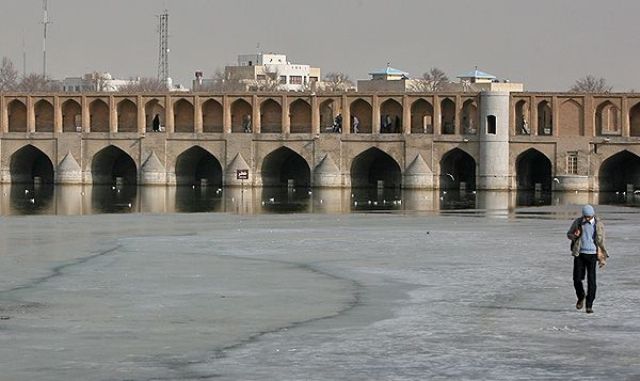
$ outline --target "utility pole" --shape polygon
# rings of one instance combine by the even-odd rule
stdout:
[[[46,47],[47,33],[48,25],[51,24],[48,17],[47,0],[43,0],[43,22],[42,20],[43,28],[43,77],[46,78],[47,72],[47,68]]]
[[[159,17],[159,31],[158,29],[159,37],[159,48],[158,71],[158,80],[161,81],[168,87],[169,83],[169,58],[168,25],[168,10],[165,9],[163,13]]]

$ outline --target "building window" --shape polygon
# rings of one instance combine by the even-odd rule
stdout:
[[[567,157],[567,174],[577,175],[578,173],[578,153],[574,151],[572,152],[568,152]]]
[[[309,82],[316,82],[318,81],[318,77],[312,76],[309,77]]]
[[[280,76],[279,79],[279,83],[282,84],[286,84],[287,82],[287,77],[285,76]]]
[[[264,75],[258,75],[257,74],[256,79],[260,81],[264,81],[266,80],[266,76]]]
[[[290,84],[292,84],[299,85],[303,83],[302,80],[302,76],[290,76]]]
[[[490,116],[487,116],[487,133],[490,134],[496,134],[496,116],[492,115],[488,115]]]

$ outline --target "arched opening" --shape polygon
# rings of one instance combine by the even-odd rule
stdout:
[[[463,104],[461,120],[463,132],[465,134],[476,134],[479,125],[478,120],[478,109],[476,104],[474,100],[470,99],[464,102]]]
[[[54,168],[52,163],[48,156],[40,150],[32,145],[27,145],[15,152],[11,157],[10,164],[11,182],[15,183],[36,184],[40,183],[47,184],[52,184],[54,180]]]
[[[393,99],[389,99],[381,104],[380,111],[380,133],[402,133],[402,123],[403,109],[402,105]]]
[[[210,99],[203,103],[202,107],[203,131],[209,133],[223,133],[223,109],[220,103],[213,99]]]
[[[518,191],[531,191],[535,190],[542,191],[551,191],[552,171],[552,166],[551,162],[546,156],[536,149],[529,149],[520,154],[516,160],[516,186]]]
[[[559,135],[566,136],[579,136],[583,135],[583,117],[582,106],[573,99],[569,99],[561,104],[559,116]]]
[[[334,105],[335,103],[333,99],[329,99],[324,101],[320,104],[320,132],[325,133],[337,132],[334,128],[334,124],[337,114]]]
[[[232,103],[231,108],[231,112],[232,132],[252,132],[253,128],[252,123],[252,107],[249,103],[242,99],[238,99]]]
[[[430,103],[423,99],[419,99],[412,104],[411,113],[411,133],[414,134],[418,133],[433,134],[433,107]]]
[[[552,123],[553,117],[551,108],[548,101],[545,100],[539,103],[537,108],[538,114],[538,135],[552,135]]]
[[[595,116],[596,132],[599,135],[620,135],[621,130],[620,121],[620,109],[609,101],[605,101],[596,108]]]
[[[188,149],[179,155],[176,160],[175,172],[177,185],[194,185],[198,186],[205,185],[217,187],[221,187],[223,175],[222,166],[215,156],[199,146],[195,146]]]
[[[90,104],[90,132],[110,132],[110,113],[108,105],[104,101],[97,99]]]
[[[137,168],[133,159],[125,152],[119,148],[111,145],[94,154],[92,162],[92,176],[94,185],[133,185],[137,184]]]
[[[448,98],[445,98],[441,103],[441,110],[442,134],[455,134],[455,119],[456,107],[455,102]]]
[[[630,109],[629,115],[630,123],[630,135],[633,136],[640,136],[640,103],[638,103]]]
[[[27,113],[26,106],[19,100],[15,99],[8,104],[8,132],[27,132]]]
[[[174,126],[175,132],[180,133],[185,133],[194,132],[194,108],[192,104],[188,101],[184,99],[181,99],[174,103]]]
[[[370,104],[362,99],[358,99],[352,103],[351,102],[350,111],[351,119],[350,124],[352,133],[372,133],[372,108]]]
[[[118,104],[117,109],[118,132],[137,132],[137,107],[130,99],[125,99]]]
[[[521,100],[516,103],[515,107],[515,111],[516,135],[530,135],[529,118],[529,103],[525,100]]]
[[[69,99],[62,104],[62,112],[63,128],[63,132],[80,132],[82,127],[82,110],[80,104],[73,99]]]
[[[146,103],[145,108],[145,121],[146,131],[154,131],[154,120],[156,128],[155,132],[164,131],[165,121],[165,110],[158,99],[152,99]]]
[[[457,147],[444,154],[440,162],[440,189],[460,189],[473,190],[476,186],[476,163],[472,156]]]
[[[396,189],[401,186],[401,169],[397,162],[388,154],[377,148],[369,148],[354,158],[351,165],[351,188],[391,188]]]
[[[291,103],[289,111],[290,113],[290,129],[291,133],[311,133],[311,106],[305,101],[301,99],[298,99],[292,103]]]
[[[640,189],[640,157],[637,155],[626,150],[612,156],[604,161],[601,166],[599,172],[599,190],[602,192],[627,192],[629,184],[635,190]]]
[[[309,166],[304,158],[292,150],[286,147],[281,147],[272,152],[265,157],[262,164],[261,173],[263,186],[277,186],[298,187],[302,187],[306,188],[310,187],[310,170]]]
[[[262,103],[260,112],[261,122],[260,124],[262,133],[282,133],[282,110],[281,106],[277,102],[272,99],[267,99]]]
[[[54,109],[52,104],[46,100],[41,99],[34,105],[35,121],[35,128],[37,132],[53,132],[54,118]]]

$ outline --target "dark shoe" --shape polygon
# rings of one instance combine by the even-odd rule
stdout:
[[[576,309],[580,310],[581,309],[583,308],[584,304],[585,298],[581,298],[580,300],[579,298],[576,304]]]
[[[586,312],[587,314],[591,314],[593,313],[593,309],[588,307],[586,308]]]

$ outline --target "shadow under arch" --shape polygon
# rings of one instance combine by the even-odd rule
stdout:
[[[52,184],[54,181],[54,168],[52,163],[48,156],[40,150],[32,145],[26,145],[18,150],[11,156],[10,165],[11,183],[33,183],[37,177],[43,183]]]
[[[474,158],[464,151],[458,148],[454,148],[443,155],[440,161],[440,189],[461,189],[461,183],[465,184],[467,190],[472,190],[476,188],[476,162]]]
[[[378,148],[372,147],[357,155],[353,160],[351,166],[351,188],[358,188],[371,187],[400,188],[401,184],[402,173],[399,165],[392,157]]]
[[[518,156],[516,160],[516,187],[518,191],[528,191],[535,190],[536,184],[540,184],[542,191],[551,191],[552,171],[552,163],[544,154],[534,148],[530,148]]]
[[[287,147],[280,147],[267,155],[262,162],[261,173],[263,186],[289,186],[292,180],[294,187],[310,187],[311,183],[310,169],[306,160],[299,154]]]
[[[627,191],[627,185],[632,184],[634,189],[640,188],[640,157],[630,151],[624,150],[613,155],[601,163],[598,176],[599,188],[600,192],[622,192]]]
[[[204,180],[206,180],[206,185],[221,187],[223,180],[223,172],[222,167],[218,159],[211,153],[199,146],[194,146],[182,152],[177,158],[175,170],[176,178],[176,182],[178,186],[185,185],[202,185]]]
[[[124,151],[112,145],[110,145],[94,155],[91,168],[94,185],[115,185],[120,177],[123,181],[123,185],[137,185],[137,167],[133,159]]]

